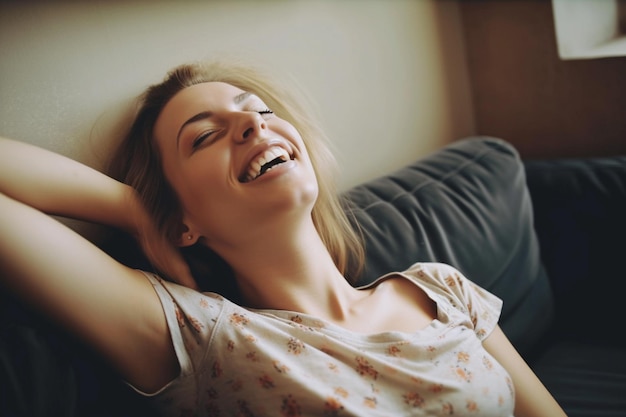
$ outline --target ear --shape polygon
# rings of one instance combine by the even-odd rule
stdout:
[[[179,247],[187,247],[196,244],[200,237],[200,233],[194,232],[194,228],[184,223],[183,223],[181,228],[181,232],[179,237],[178,244]]]

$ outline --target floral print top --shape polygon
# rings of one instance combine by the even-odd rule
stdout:
[[[328,322],[301,313],[277,310],[254,310],[241,307],[214,293],[201,293],[147,274],[162,301],[181,371],[179,376],[156,393],[146,394],[166,416],[270,416],[274,417],[319,416],[417,416],[436,415],[513,416],[514,390],[510,376],[483,347],[481,342],[496,326],[502,303],[500,299],[469,281],[453,267],[438,263],[418,263],[398,275],[410,280],[420,287],[437,304],[437,318],[426,327],[414,333],[386,332],[375,334],[355,333]],[[370,286],[392,275],[388,273]]]

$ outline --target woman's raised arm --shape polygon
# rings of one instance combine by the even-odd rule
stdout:
[[[0,193],[45,213],[104,224],[120,228],[134,235],[138,240],[155,266],[169,277],[182,284],[195,289],[196,285],[179,253],[156,230],[133,189],[81,163],[56,153],[25,143],[0,137]]]
[[[29,144],[0,137],[0,192],[16,200],[49,214],[64,216],[116,226],[132,232],[139,219],[128,215],[133,213],[140,214],[139,210],[127,211],[133,201],[134,194],[132,189],[85,165],[66,157]]]
[[[52,316],[93,345],[112,361],[128,380],[147,390],[156,388],[173,376],[176,363],[160,303],[149,281],[139,272],[120,264],[87,240],[47,214],[61,215],[113,225],[150,237],[158,238],[131,188],[71,159],[27,144],[0,138],[0,259],[0,281],[28,302]]]

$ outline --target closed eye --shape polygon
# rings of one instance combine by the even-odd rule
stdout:
[[[215,130],[211,130],[203,133],[195,139],[192,143],[192,149],[194,150],[198,148],[201,145],[216,132]]]
[[[193,140],[192,145],[192,150],[195,150],[201,146],[205,141],[219,131],[215,130],[210,130],[203,133]],[[257,113],[263,116],[269,115],[273,115],[275,113],[267,107],[266,109],[262,110],[257,110]]]

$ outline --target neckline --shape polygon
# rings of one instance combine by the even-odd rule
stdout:
[[[431,300],[435,303],[437,310],[437,316],[424,327],[413,332],[407,332],[392,330],[373,333],[364,333],[351,330],[329,321],[306,313],[291,310],[269,309],[258,309],[243,307],[231,302],[234,305],[253,313],[287,322],[291,326],[299,324],[304,327],[316,331],[330,333],[340,338],[358,340],[362,342],[376,343],[394,341],[405,340],[419,335],[421,336],[431,332],[445,324],[443,320],[447,317],[446,310],[442,306],[440,302],[440,296],[425,285],[421,285],[415,278],[408,275],[403,272],[394,271],[380,276],[370,283],[355,288],[360,290],[363,289],[370,289],[378,285],[387,279],[394,277],[400,277],[409,281],[420,288],[427,296]],[[294,321],[294,317],[299,317],[307,322],[305,323]]]

